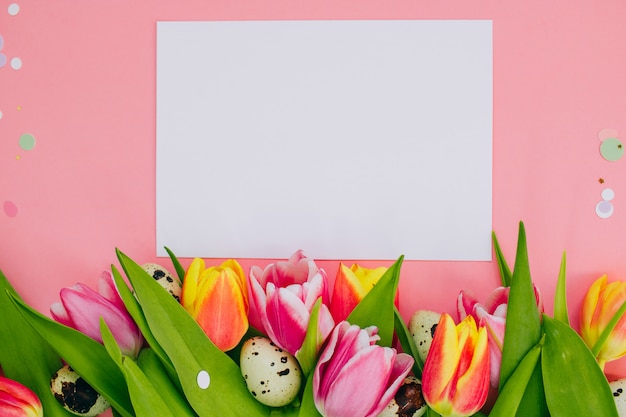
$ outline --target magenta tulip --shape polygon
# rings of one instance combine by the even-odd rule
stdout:
[[[499,384],[500,371],[508,302],[510,287],[498,287],[489,294],[484,304],[479,303],[477,299],[470,293],[466,291],[460,291],[457,301],[457,309],[460,322],[469,315],[473,317],[480,327],[486,327],[487,329],[490,357],[490,382],[492,387],[496,388]],[[535,294],[538,310],[543,313],[543,304],[541,295],[535,286]]]
[[[331,334],[315,368],[313,379],[313,395],[316,408],[325,417],[377,417],[392,399],[410,371],[413,364],[413,358],[409,355],[397,352],[392,348],[379,346],[375,344],[378,339],[377,330],[374,326],[363,329],[344,321],[337,325]]]
[[[312,309],[319,297],[323,300],[319,311],[318,322],[318,334],[320,338],[320,346],[335,325],[327,305],[329,300],[326,275],[324,271],[316,267],[313,261],[303,255],[302,251],[298,251],[291,257],[289,261],[270,265],[261,273],[260,268],[252,268],[249,277],[249,287],[250,319],[251,323],[256,322],[259,330],[263,331],[275,344],[295,356],[298,352],[304,340],[307,330]]]
[[[137,326],[127,311],[117,289],[110,273],[105,271],[99,281],[97,292],[83,284],[79,283],[71,287],[63,288],[60,292],[61,301],[52,304],[50,310],[52,317],[58,322],[81,332],[102,344],[100,329],[100,320],[103,319],[113,334],[117,343],[124,354],[136,358],[143,344],[143,338]]]
[[[42,405],[39,399],[33,391],[18,382],[0,375],[0,416],[7,417],[44,417]]]

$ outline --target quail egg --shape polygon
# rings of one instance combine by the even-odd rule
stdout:
[[[421,381],[413,376],[405,377],[405,380],[398,390],[394,397],[384,410],[377,417],[419,417],[424,415],[427,410],[427,406],[422,394]]]
[[[425,362],[435,331],[437,325],[442,314],[436,312],[425,310],[419,310],[414,313],[409,322],[408,328],[413,338],[421,360]]]
[[[240,357],[240,368],[248,389],[255,399],[268,406],[279,407],[289,404],[297,397],[301,386],[302,378],[302,372],[297,361],[292,355],[278,347],[267,338],[258,336],[247,340],[242,346]]]
[[[182,290],[182,284],[179,278],[173,275],[165,268],[155,263],[147,263],[142,265],[142,268],[176,299],[180,303]]]
[[[618,412],[619,417],[626,417],[626,377],[609,383],[616,405]]]
[[[107,410],[110,406],[106,399],[97,392],[81,377],[69,366],[66,365],[53,374],[50,386],[53,395],[66,410],[76,415],[83,416],[97,416]]]

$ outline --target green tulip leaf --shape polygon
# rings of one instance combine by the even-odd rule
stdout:
[[[313,380],[314,372],[311,372],[308,377],[305,386],[303,394],[299,412],[298,417],[322,417],[322,416],[317,409],[314,402],[313,391]]]
[[[394,308],[395,328],[396,334],[402,348],[403,352],[410,354],[414,359],[414,364],[412,369],[413,373],[416,377],[421,379],[423,368],[423,363],[419,354],[413,338],[397,308]]]
[[[170,360],[155,338],[150,329],[141,306],[136,298],[129,288],[118,270],[112,264],[112,275],[116,285],[119,294],[129,314],[134,320],[147,343],[159,357],[171,377],[176,381],[176,372]]]
[[[506,287],[510,286],[512,278],[510,269],[506,260],[501,250],[501,248],[497,239],[495,232],[492,232],[492,237],[497,263],[499,268],[502,285]]]
[[[169,386],[161,387],[157,390],[153,384],[154,381],[149,379],[132,359],[123,355],[114,337],[104,321],[105,320],[101,320],[101,334],[105,348],[124,376],[127,384],[130,398],[137,417],[150,417],[154,416],[173,417],[177,417],[172,412],[162,397],[160,391],[167,390]]]
[[[531,349],[522,360],[499,393],[496,401],[488,417],[515,417],[519,406],[521,402],[532,375],[539,362],[541,350],[541,342]]]
[[[315,366],[318,355],[318,348],[323,342],[318,331],[319,311],[322,304],[321,296],[316,302],[311,312],[306,334],[302,346],[296,355],[304,376],[308,376]]]
[[[545,342],[542,350],[541,363],[547,404],[552,417],[590,416],[618,417],[615,403],[607,379],[597,363],[592,353],[577,333],[568,325],[544,315]]]
[[[124,417],[133,417],[132,407],[124,378],[119,370],[108,354],[103,345],[80,332],[56,322],[42,315],[27,305],[21,300],[12,296],[12,300],[25,319],[79,375],[100,394]]]
[[[174,253],[167,247],[164,247],[170,257],[172,263],[181,282],[181,283],[184,282],[185,272],[185,270]]]
[[[365,296],[348,316],[347,321],[360,327],[365,328],[373,325],[378,328],[378,334],[380,338],[379,344],[382,346],[392,346],[395,322],[395,299],[400,277],[400,271],[404,256],[402,256],[391,266],[390,266],[373,288]]]
[[[567,304],[566,285],[566,254],[564,251],[562,258],[559,272],[555,294],[554,311],[554,318],[568,325],[569,325],[569,316]]]
[[[152,333],[175,367],[182,387],[187,399],[198,415],[218,415],[224,417],[234,417],[244,415],[252,417],[269,415],[269,410],[251,396],[246,386],[238,366],[228,355],[221,351],[211,342],[203,331],[183,307],[136,263],[117,249],[118,258],[136,294]]]
[[[0,309],[2,316],[0,323],[0,366],[6,377],[14,380],[30,388],[40,398],[46,417],[64,417],[73,415],[66,411],[52,395],[50,389],[50,379],[55,372],[63,366],[62,361],[52,348],[29,324],[12,301],[11,297],[18,298],[20,297],[0,270]]]
[[[524,224],[520,221],[516,258],[511,283],[507,310],[507,314],[502,356],[500,379],[500,389],[502,389],[510,376],[531,348],[538,343],[541,337],[541,323],[529,267],[525,229]]]

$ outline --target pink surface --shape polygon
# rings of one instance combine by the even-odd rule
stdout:
[[[527,226],[532,276],[543,292],[550,313],[561,254],[567,250],[570,309],[576,315],[586,287],[603,272],[611,279],[626,279],[625,237],[626,223],[626,160],[606,161],[599,152],[599,131],[610,127],[626,138],[626,24],[626,5],[622,0],[588,1],[530,1],[520,2],[448,0],[345,1],[269,0],[160,2],[111,0],[106,2],[0,0],[0,52],[9,60],[0,69],[0,240],[0,267],[26,300],[43,313],[58,296],[59,289],[79,281],[94,285],[101,271],[115,261],[116,246],[140,263],[155,261],[169,266],[169,260],[155,258],[155,21],[160,20],[327,19],[493,19],[494,107],[493,226],[509,259],[513,262],[519,220]],[[499,281],[495,262],[406,262],[401,277],[401,310],[407,318],[418,308],[454,312],[456,294],[465,287],[484,297]],[[594,210],[605,187],[614,190],[614,215],[602,220]],[[609,371],[626,377],[626,359],[609,365]],[[20,145],[20,136],[31,133],[37,141],[30,151]],[[320,262],[333,278],[339,262]],[[172,195],[183,204],[193,204],[193,196]],[[9,63],[13,57],[20,57],[23,67],[14,70]],[[7,11],[11,2],[21,6],[15,17]],[[245,267],[266,262],[241,261]],[[433,140],[449,140],[442,125],[442,137]]]

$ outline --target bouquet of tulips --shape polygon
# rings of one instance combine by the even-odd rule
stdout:
[[[0,414],[14,416],[51,416],[98,415],[110,406],[114,416],[289,416],[310,417],[443,416],[533,416],[619,415],[609,382],[603,373],[604,363],[626,354],[622,334],[626,333],[626,283],[607,284],[605,276],[592,285],[583,306],[580,335],[570,327],[565,294],[565,256],[558,279],[553,318],[544,313],[540,291],[531,282],[524,227],[521,222],[516,259],[511,272],[494,235],[494,246],[503,284],[482,304],[465,289],[457,299],[458,321],[445,313],[418,311],[406,325],[396,306],[402,256],[388,268],[369,269],[341,264],[331,292],[324,272],[299,250],[288,260],[251,268],[247,276],[235,259],[208,268],[202,259],[194,259],[186,270],[168,248],[175,274],[156,264],[138,264],[118,249],[117,255],[122,272],[114,266],[103,276],[97,291],[81,284],[60,290],[60,302],[51,306],[51,319],[28,306],[0,273],[0,308],[6,315],[0,326],[0,364],[6,378],[0,380]]]

